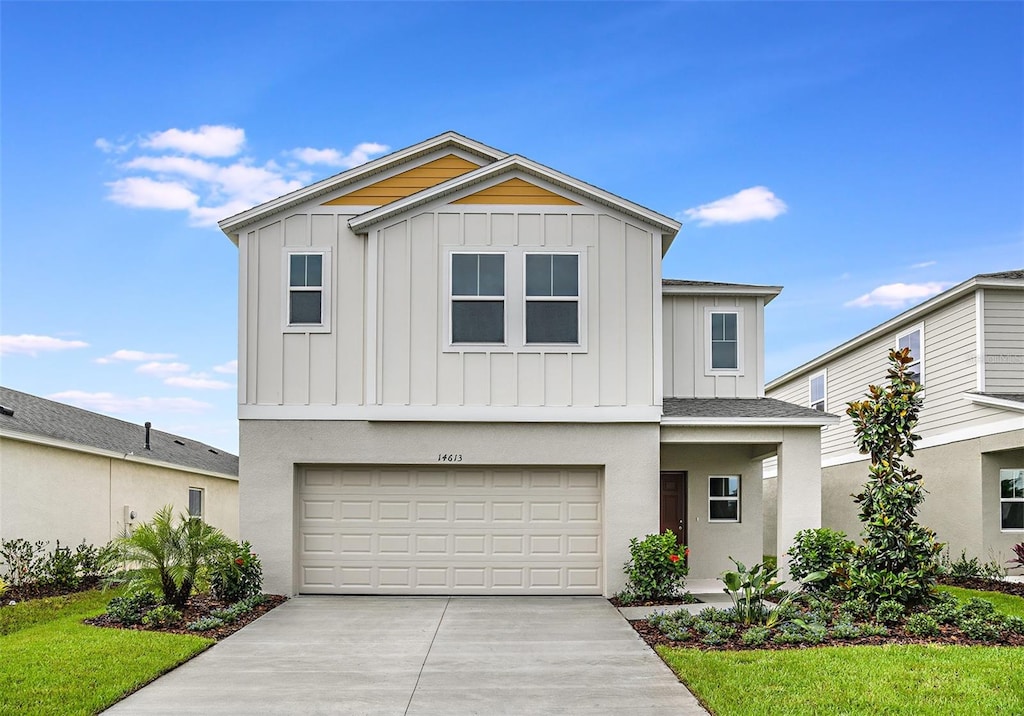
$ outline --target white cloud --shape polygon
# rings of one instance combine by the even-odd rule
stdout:
[[[368,161],[371,156],[384,153],[391,148],[387,145],[370,142],[359,143],[351,152],[346,154],[334,148],[315,149],[311,147],[297,148],[286,153],[301,162],[311,165],[321,164],[335,167],[352,168]]]
[[[102,137],[95,140],[94,145],[103,152],[108,154],[112,153],[119,154],[124,152],[132,146],[133,142],[114,142]]]
[[[208,374],[202,373],[195,373],[189,376],[175,376],[166,378],[163,383],[176,387],[180,387],[194,389],[206,389],[219,390],[232,388],[233,384],[220,380],[211,378]]]
[[[717,224],[740,223],[757,220],[771,220],[786,212],[788,208],[784,202],[765,186],[756,186],[742,190],[737,193],[697,207],[685,210],[685,217],[698,222],[698,226],[709,226]]]
[[[188,210],[194,208],[199,200],[199,196],[191,191],[186,185],[171,181],[160,181],[145,177],[127,177],[107,184],[110,189],[109,199],[119,204],[137,208],[151,208],[169,210]]]
[[[936,282],[928,282],[919,284],[896,283],[879,286],[868,293],[845,303],[845,307],[863,307],[882,306],[890,308],[901,308],[912,303],[932,297],[948,288],[951,284]]]
[[[141,413],[162,411],[192,413],[201,413],[214,408],[212,404],[188,398],[162,398],[144,397],[132,398],[119,396],[108,392],[91,393],[77,390],[69,390],[48,395],[47,398],[74,405],[85,409],[114,414]]]
[[[109,355],[96,359],[96,363],[106,364],[118,361],[134,362],[153,361],[162,361],[177,358],[176,354],[166,353],[152,353],[136,350],[120,349]]]
[[[183,130],[175,128],[150,134],[147,138],[141,141],[141,146],[159,150],[169,150],[206,157],[228,157],[237,155],[245,144],[245,133],[243,129],[220,125],[203,125],[197,130]]]
[[[212,367],[214,372],[224,374],[237,374],[237,360],[232,360],[220,365]]]
[[[53,337],[28,334],[20,335],[0,335],[0,355],[21,354],[35,356],[42,352],[50,352],[89,347],[87,342],[76,340],[69,340]]]
[[[936,265],[938,261],[931,260],[933,261],[928,261],[912,264],[911,267],[913,269],[921,269],[930,267]]]
[[[139,366],[134,370],[137,373],[162,377],[179,373],[186,373],[189,369],[189,365],[178,362],[170,362],[150,361]]]

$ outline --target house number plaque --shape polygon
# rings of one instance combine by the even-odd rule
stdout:
[[[438,462],[446,462],[453,463],[462,462],[463,458],[462,454],[444,453],[438,455]]]

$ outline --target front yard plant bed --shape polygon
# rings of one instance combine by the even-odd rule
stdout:
[[[262,601],[251,608],[238,614],[231,620],[207,629],[188,628],[190,624],[210,619],[219,610],[229,609],[232,605],[209,594],[198,594],[191,597],[181,617],[171,623],[163,622],[144,624],[124,624],[107,613],[85,620],[85,623],[95,626],[140,631],[150,631],[203,637],[220,641],[286,601],[285,596],[265,594]]]
[[[616,608],[627,607],[672,606],[674,605],[693,604],[699,603],[702,601],[688,592],[687,592],[681,595],[661,599],[649,600],[637,600],[623,599],[617,595],[609,598],[609,602]]]

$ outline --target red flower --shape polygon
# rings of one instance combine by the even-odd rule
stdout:
[[[686,547],[684,552],[684,556],[688,558],[690,553],[690,551],[688,547]]]
[[[240,566],[244,565],[244,562],[243,558],[239,557],[234,560],[236,565]]]
[[[674,563],[678,562],[680,559],[679,555],[673,554],[669,556],[669,560]]]

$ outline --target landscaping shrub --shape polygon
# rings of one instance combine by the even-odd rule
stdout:
[[[840,615],[856,621],[862,621],[871,617],[875,613],[868,601],[862,597],[859,596],[851,600],[846,601],[840,604],[839,609]]]
[[[959,622],[961,617],[961,609],[958,601],[947,593],[948,599],[944,599],[929,609],[926,613],[934,619],[938,624],[955,624]]]
[[[695,621],[694,617],[685,610],[678,610],[674,612],[654,614],[647,621],[666,636],[675,641],[685,641],[691,638],[690,629]]]
[[[1010,569],[1015,569],[1019,568],[1024,569],[1024,542],[1012,546],[1012,550],[1016,556],[1006,563],[1012,565]]]
[[[54,550],[47,555],[40,566],[38,582],[41,586],[49,587],[64,591],[75,591],[79,586],[84,576],[80,573],[78,559],[68,546],[62,547],[58,539]]]
[[[210,616],[202,617],[186,625],[186,628],[191,631],[206,631],[224,626],[225,622],[223,620]]]
[[[950,561],[948,553],[944,553],[940,566],[941,572],[949,576],[957,578],[967,578],[1000,579],[1006,575],[1007,570],[994,559],[981,564],[978,557],[966,558],[966,550],[962,550],[961,554],[957,560]]]
[[[962,620],[959,625],[964,635],[972,639],[987,642],[999,641],[1001,634],[1000,626],[987,619],[982,617],[973,616]]]
[[[729,556],[737,569],[724,572],[721,578],[725,586],[724,591],[733,599],[735,620],[744,625],[763,624],[770,627],[780,622],[784,609],[800,595],[799,591],[789,593],[772,608],[765,604],[767,594],[771,592],[776,585],[777,569],[768,568],[761,564],[755,565],[748,570],[746,565]],[[815,572],[804,577],[800,582],[801,586],[824,579],[828,574],[822,572]]]
[[[149,610],[142,618],[142,623],[147,626],[158,626],[160,627],[174,625],[181,621],[182,617],[182,613],[170,605],[161,605]]]
[[[262,587],[262,570],[260,558],[253,551],[250,543],[246,541],[236,545],[222,556],[214,565],[211,571],[210,581],[213,592],[221,600],[233,603],[261,593]]]
[[[845,533],[827,528],[800,530],[795,536],[794,543],[787,552],[789,559],[789,570],[793,578],[799,580],[814,572],[825,571],[829,576],[807,588],[813,591],[826,591],[836,583],[834,572],[836,565],[842,565],[848,558],[850,549],[854,546],[854,542],[848,539]]]
[[[0,597],[2,597],[6,592],[8,587],[7,586],[6,582],[2,579],[0,579]]]
[[[107,614],[112,618],[125,625],[141,624],[144,617],[157,603],[155,596],[149,591],[141,591],[133,595],[112,598],[107,607]]]
[[[862,636],[867,637],[880,637],[887,636],[889,632],[888,628],[883,624],[877,624],[867,623],[860,626]]]
[[[907,606],[927,602],[933,594],[938,567],[937,558],[942,548],[933,531],[916,523],[917,512],[926,495],[921,483],[922,476],[903,463],[904,456],[913,457],[914,445],[919,436],[913,433],[922,403],[921,388],[908,368],[913,361],[908,348],[889,352],[888,387],[870,386],[868,400],[851,402],[846,412],[852,419],[860,452],[870,455],[870,478],[854,501],[860,505],[859,517],[864,526],[863,543],[852,548],[849,565],[839,570],[840,581],[848,589],[875,604],[889,598]]]
[[[624,571],[627,577],[627,584],[621,597],[625,602],[658,600],[672,598],[682,591],[688,571],[685,560],[689,553],[689,548],[678,548],[675,535],[667,529],[663,535],[648,535],[641,541],[636,538],[630,540],[630,557],[624,566]]]
[[[905,626],[907,632],[914,635],[921,636],[935,636],[939,634],[939,627],[937,622],[932,616],[927,613],[917,613],[910,616],[907,620]]]
[[[1013,615],[1004,616],[1004,628],[1009,632],[1020,635],[1024,635],[1024,617]]]
[[[3,571],[0,575],[10,586],[16,587],[37,581],[40,575],[40,569],[46,557],[44,550],[47,543],[43,541],[30,542],[21,538],[9,540],[0,539],[0,562],[3,566]]]
[[[876,621],[880,623],[891,624],[897,623],[902,619],[905,612],[905,608],[900,602],[893,600],[884,600],[878,604],[875,614]]]
[[[766,627],[757,625],[749,628],[742,634],[741,641],[744,645],[752,647],[763,645],[768,639],[772,631]]]
[[[972,597],[960,605],[960,621],[974,618],[987,619],[995,614],[995,608],[993,602],[977,597]]]
[[[846,620],[835,623],[831,629],[831,635],[834,639],[843,640],[855,639],[861,635],[862,630],[851,622]]]

